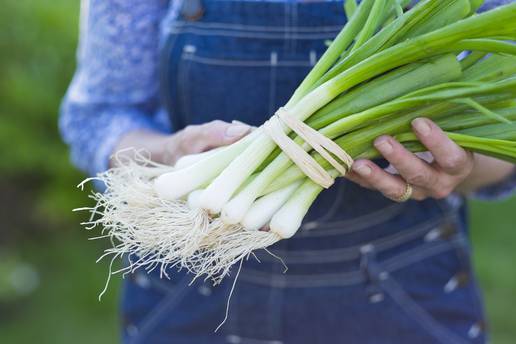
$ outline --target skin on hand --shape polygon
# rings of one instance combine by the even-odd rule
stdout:
[[[413,188],[412,198],[416,200],[423,200],[427,198],[443,199],[455,191],[468,192],[502,179],[513,171],[513,165],[502,161],[474,154],[463,149],[452,141],[437,125],[427,118],[417,118],[412,123],[413,130],[420,141],[428,150],[433,157],[433,161],[429,163],[406,149],[391,136],[382,136],[377,138],[374,143],[375,147],[399,174],[393,174],[382,169],[370,160],[357,160],[353,165],[352,170],[346,177],[364,187],[377,190],[387,197],[393,200],[399,199],[406,191],[408,182]],[[488,173],[491,168],[497,169],[496,174]]]
[[[252,128],[248,125],[240,122],[236,122],[230,123],[217,120],[199,125],[191,125],[171,135],[168,135],[150,131],[134,131],[124,135],[114,151],[123,154],[133,155],[135,151],[130,148],[138,150],[142,149],[150,153],[151,159],[156,162],[168,165],[172,165],[181,157],[185,155],[200,153],[218,147],[228,145],[237,141],[250,132]],[[110,162],[114,165],[114,159]]]

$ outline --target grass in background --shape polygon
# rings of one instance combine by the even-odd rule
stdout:
[[[70,210],[85,203],[85,195],[73,187],[84,177],[70,165],[66,146],[61,142],[57,127],[57,114],[60,101],[69,83],[75,67],[75,52],[78,30],[79,0],[3,0],[0,15],[0,100],[0,145],[1,149],[0,170],[0,206],[1,211],[0,230],[0,343],[40,343],[44,344],[77,343],[116,343],[118,338],[117,301],[118,280],[114,281],[109,292],[101,303],[96,299],[106,279],[106,266],[94,263],[101,251],[100,243],[87,241],[89,234],[79,228],[78,224],[81,219]],[[13,265],[28,268],[36,287],[35,291],[26,296],[14,294],[5,288],[13,278]]]
[[[77,226],[81,219],[71,212],[72,208],[84,205],[85,195],[73,188],[83,177],[69,165],[66,147],[60,141],[57,129],[57,113],[60,100],[71,78],[74,68],[79,2],[75,0],[3,0],[0,18],[3,27],[0,33],[0,145],[3,149],[0,161],[0,207],[3,211],[0,228],[0,275],[5,256],[33,265],[39,276],[39,286],[32,294],[7,301],[0,298],[0,343],[33,343],[50,344],[115,343],[118,339],[117,301],[120,278],[113,278],[109,291],[100,302],[96,299],[105,282],[107,265],[94,263],[102,250],[102,243],[86,240],[91,235]],[[485,292],[494,344],[514,343],[516,336],[515,316],[516,274],[516,231],[515,220],[516,198],[500,203],[473,202],[471,219],[476,268]]]
[[[472,238],[474,253],[474,265],[484,292],[489,324],[494,344],[510,344],[515,343],[516,333],[516,234],[516,198],[514,198],[500,202],[472,202],[471,207]]]
[[[86,240],[88,235],[76,227],[77,231],[63,230],[58,236],[54,235],[46,238],[40,237],[36,240],[24,240],[17,248],[17,254],[20,260],[32,265],[39,274],[39,287],[29,296],[7,304],[0,304],[0,343],[11,344],[37,343],[42,344],[66,344],[117,343],[119,326],[117,310],[118,306],[118,294],[121,278],[112,278],[108,291],[99,302],[98,296],[106,280],[108,268],[106,262],[95,264],[100,252],[99,243]]]

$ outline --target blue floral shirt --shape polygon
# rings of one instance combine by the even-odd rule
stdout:
[[[162,23],[176,19],[181,6],[182,0],[82,0],[81,22],[77,70],[62,104],[59,122],[60,130],[65,141],[71,147],[71,157],[74,164],[92,176],[108,168],[109,158],[121,137],[129,131],[145,129],[163,132],[171,132],[170,123],[158,99],[158,57],[161,39],[165,33],[161,30]],[[509,180],[485,189],[480,194],[487,197],[507,195],[516,189],[516,172]],[[484,9],[506,3],[511,0],[487,0]]]

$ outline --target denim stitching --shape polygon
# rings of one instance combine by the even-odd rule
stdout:
[[[276,34],[260,33],[254,33],[236,32],[217,30],[203,30],[192,28],[170,28],[167,34],[194,34],[200,36],[213,36],[232,37],[247,38],[276,39],[285,39],[285,33]],[[333,39],[335,36],[335,34],[329,33],[320,34],[314,33],[310,33],[304,34],[296,32],[296,33],[288,35],[289,39],[304,40],[316,40]]]
[[[405,252],[395,257],[386,260],[380,264],[386,269],[390,271],[394,271],[402,267],[408,265],[406,264],[412,262],[414,263],[420,260],[420,256],[426,256],[430,253],[434,252],[441,253],[443,248],[438,245],[426,247],[419,248],[415,248]],[[464,235],[458,235],[457,237],[446,242],[451,245],[455,250],[457,244],[464,240]]]
[[[467,290],[470,300],[472,300],[473,306],[476,316],[478,320],[484,322],[485,320],[483,309],[481,302],[481,296],[476,287],[476,285],[471,285],[467,287]],[[485,329],[480,330],[480,334],[477,338],[482,336],[486,337],[486,333]]]
[[[270,57],[270,73],[269,96],[269,105],[268,110],[271,115],[275,110],[276,85],[276,81],[278,61],[278,55],[276,51],[272,51]]]
[[[455,217],[452,215],[438,220],[428,221],[424,222],[405,231],[396,233],[390,237],[383,239],[378,240],[378,243],[373,242],[375,249],[380,252],[393,247],[394,246],[402,244],[408,241],[413,240],[419,237],[419,236],[424,237],[423,235],[436,228],[439,228],[444,225],[451,222]]]
[[[201,64],[212,65],[244,67],[271,67],[271,59],[265,60],[229,60],[214,58],[203,57],[196,55],[190,54],[186,56],[185,55],[184,59],[197,63]],[[282,67],[309,67],[310,65],[309,61],[283,60],[278,60],[277,66]]]
[[[285,29],[285,51],[290,52],[292,51],[292,42],[295,40],[291,37],[293,37],[293,33],[292,29],[293,25],[292,20],[292,4],[286,0],[285,5],[286,11],[285,16],[286,22]]]
[[[292,2],[294,3],[291,3],[292,8],[291,15],[291,25],[290,32],[294,32],[298,30],[294,29],[297,27],[298,23],[298,3],[296,2]],[[297,40],[291,40],[291,51],[293,52],[296,50],[297,46]]]
[[[226,336],[227,340],[228,343],[243,344],[283,344],[283,341],[279,340],[265,340],[239,336],[239,335],[230,334]]]
[[[439,340],[442,344],[464,344],[467,342],[441,325],[427,312],[407,295],[399,284],[392,279],[389,278],[380,282],[383,287],[382,289],[392,298],[409,317],[413,318],[423,327],[427,330],[428,334]]]
[[[272,338],[276,337],[281,337],[282,333],[282,329],[284,324],[283,320],[284,310],[283,306],[284,294],[284,289],[269,288],[268,308],[271,314],[269,317],[268,337]]]
[[[317,53],[316,51],[312,49],[310,52],[309,57],[310,55],[310,63],[312,67],[316,65],[317,61]]]
[[[189,276],[184,276],[179,283],[175,287],[170,289],[168,295],[154,307],[152,311],[143,319],[137,335],[128,341],[131,343],[136,344],[145,342],[149,331],[153,328],[165,313],[178,304],[184,299],[184,297],[192,288],[189,287]]]
[[[188,122],[188,119],[191,114],[190,103],[190,98],[188,95],[189,86],[189,82],[190,78],[188,77],[190,69],[190,59],[187,57],[192,53],[187,53],[184,48],[189,44],[187,43],[184,44],[180,60],[178,64],[178,70],[177,72],[178,76],[177,85],[179,92],[179,96],[181,100],[182,104],[183,111],[183,115],[185,119],[185,122]]]
[[[315,288],[333,286],[345,286],[358,284],[364,281],[364,277],[361,272],[356,271],[347,273],[331,274],[299,275],[284,276],[283,278],[278,278],[282,275],[266,273],[258,271],[254,271],[252,272],[243,270],[240,277],[245,282],[276,288]]]
[[[231,335],[238,331],[239,319],[241,318],[240,313],[240,307],[234,306],[239,304],[240,293],[234,293],[230,301],[230,312],[225,324],[223,328],[224,334],[227,334],[226,338],[228,343],[233,343],[229,339]],[[228,295],[230,291],[231,285],[236,281],[232,277],[231,280],[228,284],[228,288],[226,293],[223,294]]]
[[[173,81],[170,77],[170,67],[169,58],[171,55],[171,53],[176,45],[177,40],[177,36],[171,36],[161,43],[164,45],[159,49],[162,51],[160,58],[159,70],[160,76],[160,96],[162,100],[164,106],[167,111],[172,114],[173,112],[173,105],[171,99],[172,94],[171,93],[173,88],[172,85]],[[172,130],[177,130],[177,120],[171,122]]]
[[[263,302],[267,304],[267,310],[271,315],[268,320],[268,327],[263,327],[263,331],[259,332],[262,337],[275,338],[281,337],[282,319],[283,310],[281,301],[283,298],[283,290],[278,288],[268,288],[267,292],[268,296],[266,301]],[[231,315],[226,323],[224,332],[228,334],[226,337],[229,343],[250,343],[254,340],[260,343],[281,343],[276,340],[266,340],[248,337],[242,337],[236,333],[240,332],[241,325],[240,319],[245,319],[245,316],[241,316],[241,311],[238,306],[231,308]],[[238,305],[240,294],[236,293],[231,301],[233,304]],[[277,278],[281,278],[284,276],[278,275]],[[232,283],[228,283],[228,287],[230,287]]]
[[[287,29],[283,26],[267,26],[251,25],[241,24],[221,23],[200,21],[196,22],[187,22],[179,20],[173,21],[167,25],[163,28],[171,28],[175,26],[181,26],[189,28],[203,29],[208,30],[217,29],[241,31],[254,31],[266,33],[271,32],[283,32]],[[300,32],[337,33],[341,31],[343,25],[337,26],[295,26],[296,31]]]
[[[365,278],[362,272],[358,270],[349,272],[324,274],[302,275],[284,275],[272,274],[255,270],[244,270],[241,273],[240,278],[245,282],[277,288],[309,288],[346,286],[359,284],[364,282]],[[453,242],[447,242],[434,243],[429,244],[430,248],[419,248],[414,255],[417,259],[412,259],[412,257],[405,257],[396,264],[391,264],[388,267],[383,265],[386,272],[393,272],[410,265],[444,252],[454,249]],[[390,259],[394,261],[397,257]]]
[[[290,31],[289,22],[289,5],[287,1],[283,4],[284,18],[283,35],[282,33],[283,41],[283,49],[284,51],[288,51],[290,36],[290,34],[289,29]]]
[[[344,233],[351,233],[368,228],[373,225],[385,222],[403,211],[406,205],[396,203],[366,214],[351,219],[322,223],[317,224],[317,230],[300,232],[296,237],[323,237],[331,235],[340,235]]]
[[[324,263],[344,261],[357,259],[360,255],[360,250],[363,244],[344,248],[323,250],[309,250],[295,251],[271,250],[274,254],[284,258],[287,263],[299,264],[302,263],[306,264],[315,263]],[[375,240],[368,243],[374,246],[377,252],[381,252],[409,241],[414,240],[420,237],[424,237],[424,235],[438,226],[438,221],[429,221],[409,228],[393,235]],[[275,260],[275,258],[267,255],[260,259],[265,260]]]
[[[466,256],[461,253],[459,258],[463,267],[461,268],[466,269],[467,274],[470,276],[470,282],[468,286],[466,286],[468,295],[472,301],[473,306],[477,319],[483,322],[485,321],[481,294],[478,289],[476,283],[474,283],[475,277],[474,272],[472,268],[471,257],[471,253],[466,249],[470,244],[469,240],[466,237],[460,248]],[[486,331],[483,329],[481,332],[480,336],[486,336]],[[464,260],[468,260],[465,263]]]

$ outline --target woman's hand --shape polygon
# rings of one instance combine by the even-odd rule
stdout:
[[[423,200],[429,197],[439,199],[446,197],[464,183],[474,170],[476,157],[473,153],[466,151],[456,144],[434,123],[428,119],[418,118],[412,122],[413,129],[418,138],[433,156],[433,162],[427,162],[409,151],[393,138],[389,136],[382,136],[376,139],[374,144],[376,148],[400,175],[395,175],[385,171],[369,160],[359,160],[354,163],[352,171],[349,175],[350,179],[365,187],[378,190],[387,197],[394,200],[400,200],[407,190],[407,183],[413,187],[412,198],[416,200]]]
[[[200,153],[206,151],[222,146],[228,145],[237,141],[250,132],[251,128],[249,125],[239,122],[230,123],[218,120],[199,125],[190,125],[173,135],[168,136],[165,140],[164,145],[164,150],[161,159],[161,163],[172,165],[176,160],[185,155]]]
[[[191,125],[171,135],[167,135],[149,131],[137,131],[131,132],[123,136],[115,150],[121,154],[134,154],[134,151],[129,148],[139,149],[143,149],[149,152],[153,161],[164,164],[173,165],[181,156],[203,152],[208,150],[233,143],[237,141],[250,132],[251,128],[249,125],[239,122],[230,123],[217,120],[200,125]],[[113,164],[114,160],[110,162]]]

